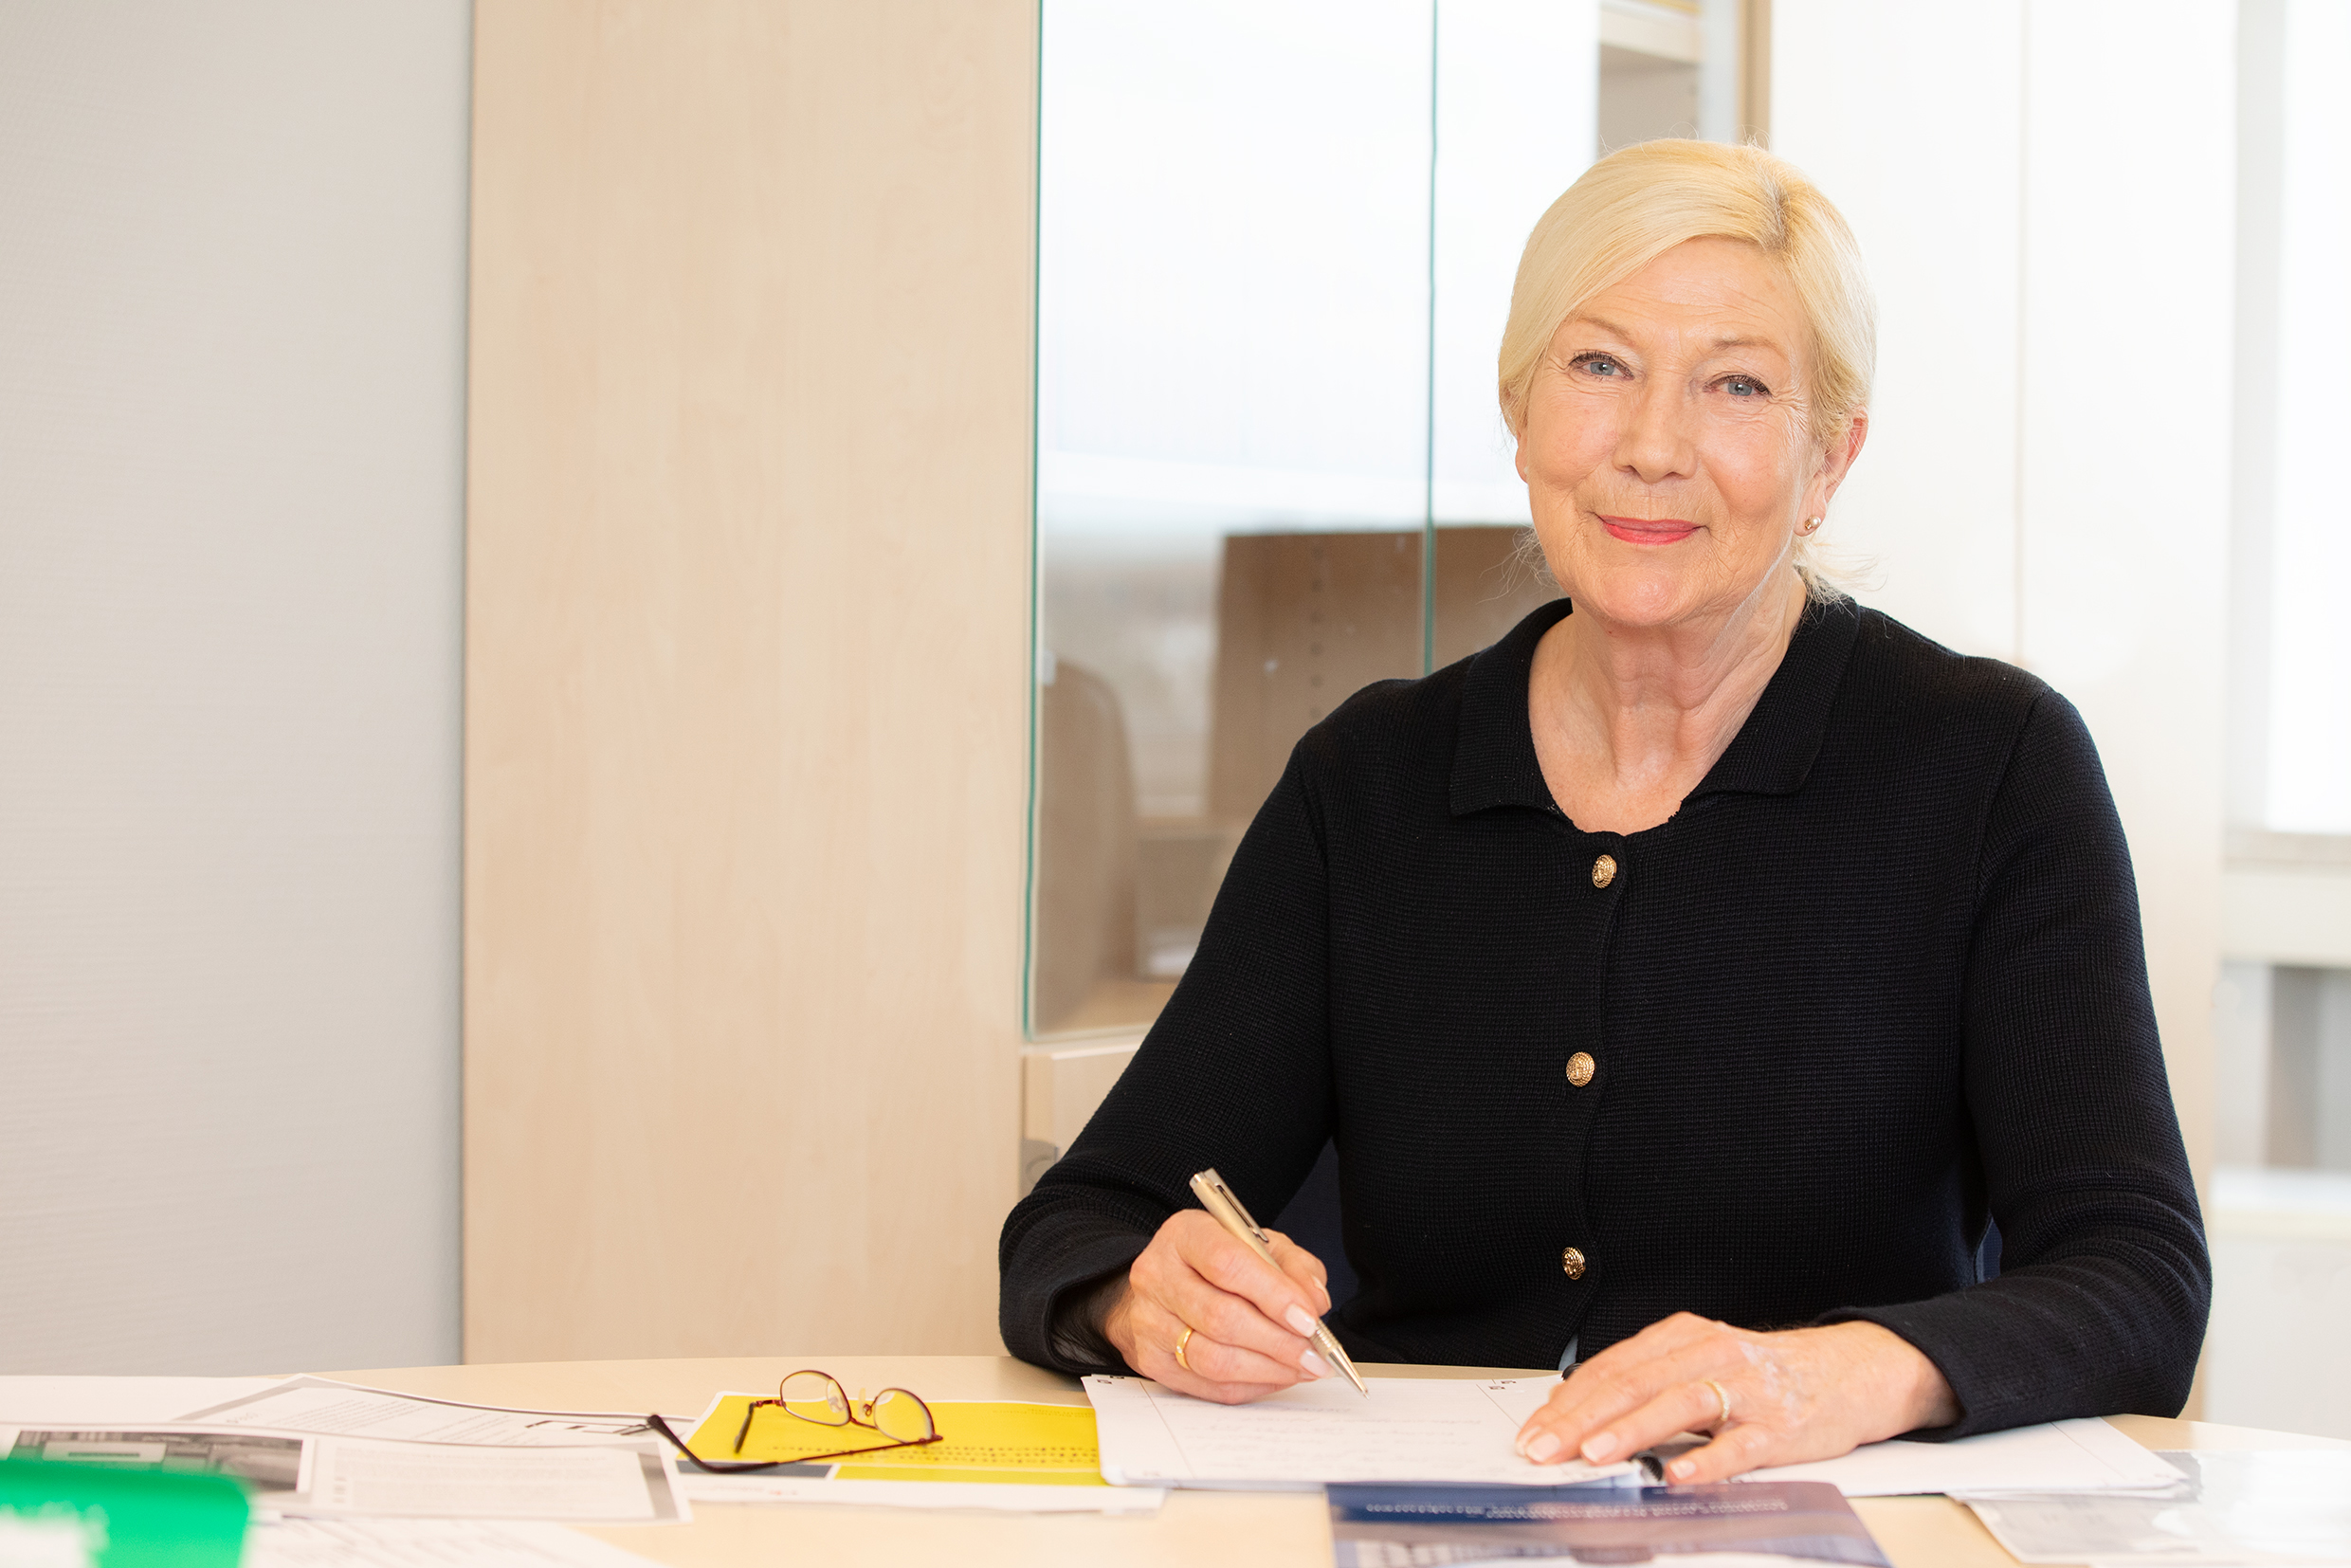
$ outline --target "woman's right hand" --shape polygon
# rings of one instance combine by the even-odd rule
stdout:
[[[1307,1339],[1316,1319],[1330,1308],[1322,1264],[1279,1232],[1267,1232],[1280,1268],[1268,1266],[1203,1210],[1190,1209],[1171,1215],[1135,1263],[1103,1319],[1103,1331],[1133,1371],[1180,1392],[1225,1404],[1244,1403],[1332,1371]],[[1188,1327],[1192,1332],[1180,1366],[1175,1353]]]

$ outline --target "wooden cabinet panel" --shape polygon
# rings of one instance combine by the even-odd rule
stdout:
[[[469,454],[465,894],[465,1352],[470,1360],[712,1355],[794,1346],[911,1353],[994,1350],[995,1234],[1017,1180],[1020,963],[1028,757],[1034,6],[1005,0],[481,0],[477,11]]]

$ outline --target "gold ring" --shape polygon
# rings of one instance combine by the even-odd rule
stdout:
[[[1714,1391],[1720,1405],[1720,1412],[1715,1431],[1719,1431],[1729,1425],[1731,1421],[1731,1402],[1726,1392],[1720,1383],[1708,1378],[1704,1385]]]
[[[1174,1354],[1177,1366],[1188,1374],[1192,1374],[1186,1356],[1188,1344],[1195,1330],[1190,1326],[1186,1326],[1175,1344]]]

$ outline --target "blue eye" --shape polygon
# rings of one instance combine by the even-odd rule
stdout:
[[[1768,390],[1759,382],[1749,376],[1733,376],[1724,383],[1726,389],[1735,396],[1749,397],[1768,395]]]
[[[1611,357],[1600,355],[1587,355],[1578,357],[1575,362],[1577,367],[1591,374],[1609,376],[1617,376],[1624,374],[1622,366]]]

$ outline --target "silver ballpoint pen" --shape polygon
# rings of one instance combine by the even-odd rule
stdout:
[[[1189,1184],[1206,1210],[1231,1233],[1267,1262],[1279,1269],[1265,1233],[1213,1167],[1193,1175]],[[1317,1317],[1310,1340],[1321,1355],[1342,1373],[1361,1395],[1368,1396],[1368,1387],[1337,1340]]]

